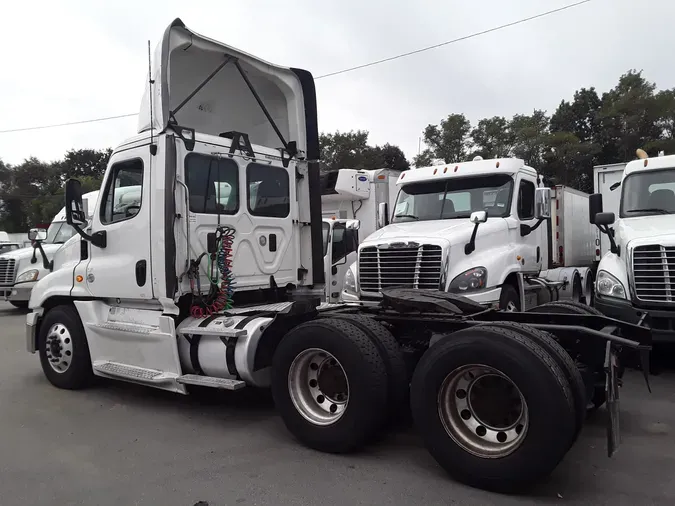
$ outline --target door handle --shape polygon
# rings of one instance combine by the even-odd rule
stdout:
[[[146,260],[141,260],[136,263],[135,270],[136,281],[138,286],[140,287],[144,286],[146,282],[147,272],[147,264]]]

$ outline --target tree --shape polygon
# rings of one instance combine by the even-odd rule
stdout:
[[[538,110],[534,110],[531,115],[514,115],[510,123],[510,127],[513,137],[513,146],[512,150],[513,156],[523,159],[526,164],[536,168],[540,168],[544,162],[543,156],[547,145],[549,126],[549,120],[544,111]]]
[[[368,131],[357,130],[344,133],[339,131],[333,134],[322,133],[320,137],[321,157],[321,173],[331,173],[343,168],[361,169],[365,170],[383,168],[406,170],[411,167],[402,150],[397,146],[387,143],[382,146],[368,146]]]
[[[473,155],[479,155],[485,158],[496,158],[507,157],[511,155],[515,139],[510,122],[503,117],[495,117],[480,120],[477,125],[471,132],[471,139],[473,140],[474,150]]]
[[[432,163],[426,163],[418,165],[418,162],[429,162],[434,158],[438,158],[442,159],[447,163],[466,160],[468,157],[468,150],[470,146],[470,142],[469,135],[471,131],[471,125],[468,119],[462,114],[450,114],[447,118],[441,121],[440,125],[428,125],[423,132],[423,138],[428,150],[426,150],[416,158],[415,166],[419,166],[429,165]]]
[[[69,150],[61,163],[61,170],[66,178],[73,177],[90,176],[96,178],[102,179],[106,169],[108,161],[112,153],[112,149],[109,148],[104,150],[81,149],[79,150]]]

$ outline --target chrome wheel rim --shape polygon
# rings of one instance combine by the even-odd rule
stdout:
[[[67,328],[62,324],[58,323],[51,326],[46,336],[45,345],[46,356],[51,367],[56,373],[65,373],[69,368],[71,364],[73,351],[72,344],[72,338]]]
[[[517,312],[518,310],[515,303],[516,302],[510,301],[506,304],[505,311],[510,312]]]
[[[305,350],[296,356],[289,370],[288,381],[288,387],[291,399],[297,410],[306,420],[315,425],[322,426],[330,425],[336,422],[342,417],[346,410],[349,398],[349,386],[347,377],[341,364],[333,355],[321,349],[314,348]]]
[[[528,409],[523,395],[514,383],[502,372],[490,366],[472,364],[459,367],[446,376],[439,391],[438,398],[439,415],[447,433],[458,445],[471,454],[484,458],[500,458],[508,455],[517,449],[525,439],[528,427]]]

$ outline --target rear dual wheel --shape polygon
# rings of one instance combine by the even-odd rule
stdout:
[[[566,374],[546,349],[522,331],[501,326],[482,325],[456,332],[437,342],[425,352],[414,373],[411,388],[411,405],[415,423],[429,451],[443,468],[457,480],[480,488],[503,492],[519,490],[543,478],[553,470],[564,456],[575,436],[576,428],[574,397]]]

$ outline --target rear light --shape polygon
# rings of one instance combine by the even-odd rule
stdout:
[[[563,246],[559,246],[559,262],[560,264],[564,264],[564,253]]]
[[[596,249],[595,254],[596,252],[596,256],[600,256],[600,249]]]
[[[559,226],[559,216],[556,216],[556,226]]]

